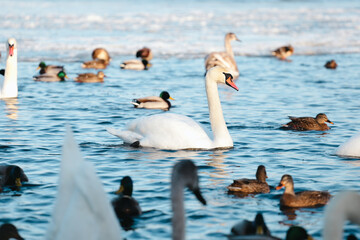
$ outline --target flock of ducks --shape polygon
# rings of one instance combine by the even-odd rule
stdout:
[[[46,239],[86,239],[93,235],[97,239],[120,239],[121,230],[116,219],[131,219],[142,213],[139,203],[132,197],[133,183],[128,175],[121,180],[120,189],[115,193],[119,195],[109,204],[100,180],[91,164],[83,160],[70,128],[68,127],[63,150],[58,192],[51,223],[48,229]],[[234,78],[238,77],[239,73],[231,46],[231,40],[240,41],[233,32],[225,35],[225,52],[212,52],[205,58],[205,89],[207,97],[212,134],[208,134],[199,123],[188,117],[180,114],[168,113],[157,114],[137,119],[127,124],[124,130],[109,128],[108,132],[120,138],[132,147],[149,147],[174,150],[181,149],[214,149],[233,148],[233,141],[226,125],[221,106],[217,84],[224,84],[238,91]],[[286,173],[281,179],[276,189],[286,188],[280,200],[280,207],[316,207],[330,203],[325,212],[324,239],[333,239],[327,232],[328,227],[332,231],[342,232],[342,224],[347,219],[360,225],[360,196],[352,192],[338,194],[331,200],[329,192],[313,191],[294,192],[294,183],[292,177]],[[185,222],[183,189],[187,186],[201,203],[207,205],[200,191],[196,165],[191,160],[184,160],[174,164],[171,180],[171,190],[173,239],[185,239]],[[0,98],[13,98],[18,96],[17,81],[17,44],[13,37],[6,42],[8,54],[3,80],[0,86]],[[248,194],[269,193],[271,188],[266,181],[267,176],[265,166],[261,165],[257,168],[256,179],[236,179],[228,188],[229,193],[243,193]],[[281,129],[301,131],[324,131],[330,129],[326,123],[333,124],[323,112],[314,117],[289,117],[291,122],[283,125]],[[19,188],[23,182],[27,182],[28,178],[20,167],[13,165],[2,165],[0,169],[0,192],[3,187]],[[250,235],[261,235],[273,238],[266,226],[262,215],[258,214],[253,222],[243,222],[236,225],[231,231],[230,239],[243,239],[238,237],[251,228]],[[171,105],[168,99],[173,99],[168,92],[164,91],[160,95],[136,99],[131,102],[135,108],[143,108],[169,110]],[[129,60],[120,65],[122,69],[146,70],[151,66],[149,62],[153,57],[150,49],[144,48],[135,53],[140,60]],[[39,75],[33,78],[37,81],[51,81],[57,79],[64,80],[66,74],[63,66],[52,66],[41,62]],[[111,60],[107,50],[98,48],[91,53],[93,60],[82,63],[84,68],[106,69]],[[105,75],[100,70],[97,74],[80,74],[74,81],[81,82],[102,82]],[[295,51],[291,45],[276,50],[271,53],[283,61]],[[5,233],[8,238],[22,239],[10,224],[0,226],[0,236]],[[360,136],[356,136],[338,148],[342,155],[346,155],[346,151],[358,144]],[[290,236],[308,235],[304,229],[297,227],[288,229],[287,239],[297,239]],[[85,219],[86,223],[74,225]]]

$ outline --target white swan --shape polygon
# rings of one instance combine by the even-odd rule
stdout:
[[[234,33],[227,33],[225,36],[225,52],[213,52],[206,56],[205,61],[205,66],[206,70],[208,70],[213,67],[216,66],[221,66],[226,69],[236,78],[239,76],[239,71],[235,60],[234,55],[231,44],[231,41],[236,40],[236,41],[240,41]]]
[[[325,216],[323,234],[323,239],[328,240],[336,240],[343,239],[343,226],[346,220],[348,220],[356,224],[360,225],[360,195],[355,192],[346,191],[348,192],[342,192],[337,194],[330,202],[325,209]]]
[[[183,188],[188,187],[202,204],[206,205],[206,201],[202,196],[199,188],[198,181],[197,167],[195,165],[191,160],[183,160],[176,163],[173,168],[171,179],[171,198],[173,214],[172,223],[173,232],[172,233],[172,240],[181,240],[185,239],[185,224],[184,197]]]
[[[2,83],[0,83],[0,99],[3,98],[14,98],[18,96],[17,74],[17,44],[15,39],[13,38],[9,38],[6,44],[7,45],[8,55],[6,62],[5,74],[4,79]]]
[[[134,120],[127,125],[127,129],[123,131],[117,130],[111,128],[107,129],[109,133],[119,137],[126,143],[132,144],[135,146],[152,147],[162,149],[202,149],[225,148],[233,147],[233,142],[226,125],[223,115],[217,85],[219,83],[224,83],[237,90],[239,90],[233,81],[233,77],[222,67],[217,66],[207,71],[205,84],[209,110],[209,114],[213,136],[212,138],[205,132],[201,125],[189,117],[177,114],[170,113],[158,114]]]
[[[338,147],[338,148],[335,153],[337,155],[341,156],[360,157],[360,133],[358,133],[352,137],[347,141]]]
[[[58,195],[56,200],[51,222],[47,230],[46,239],[52,240],[75,239],[87,239],[100,240],[104,239],[115,240],[121,239],[121,233],[120,226],[111,207],[99,178],[96,175],[95,170],[91,163],[84,161],[79,150],[78,146],[75,141],[70,127],[67,127],[67,132],[63,148],[58,191]]]

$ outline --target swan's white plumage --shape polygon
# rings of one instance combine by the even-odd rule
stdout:
[[[118,222],[107,198],[99,178],[96,176],[95,171],[91,163],[84,161],[79,150],[78,146],[75,141],[70,127],[68,127],[65,142],[63,148],[58,193],[51,222],[47,231],[46,239],[52,240],[75,239],[101,240],[102,239],[116,240],[121,239],[121,230]]]
[[[325,209],[323,235],[323,239],[328,240],[334,240],[343,239],[343,226],[346,220],[348,220],[356,224],[360,225],[360,195],[355,192],[347,191],[345,192],[341,192],[336,195],[327,205]]]
[[[14,98],[18,96],[17,74],[17,44],[15,39],[10,37],[6,43],[8,55],[7,57],[6,64],[4,80],[0,83],[0,99],[3,98]],[[10,45],[12,45],[12,55],[10,55]]]
[[[338,155],[342,156],[359,157],[360,157],[360,133],[358,133],[352,137],[347,141],[338,147],[338,148],[335,153]]]
[[[225,83],[225,80],[228,80],[231,86],[236,89],[237,88],[230,78],[226,79],[226,70],[221,67],[217,66],[212,68],[207,72],[206,79],[206,90],[209,108],[209,114],[212,130],[212,135],[208,134],[201,125],[189,117],[177,114],[170,113],[158,114],[134,120],[128,124],[125,131],[121,131],[113,129],[108,129],[108,132],[119,137],[126,143],[131,144],[139,140],[140,146],[174,150],[179,149],[201,149],[224,148],[228,148],[233,146],[233,142],[226,126],[221,107],[220,99],[218,94],[217,83]]]

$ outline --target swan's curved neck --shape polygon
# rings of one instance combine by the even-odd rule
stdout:
[[[183,194],[185,183],[184,185],[184,180],[177,175],[175,175],[172,180],[171,185],[171,197],[173,214],[172,223],[173,232],[172,233],[172,239],[175,240],[184,240],[185,238],[185,221],[184,200],[184,192]]]
[[[18,93],[17,78],[17,49],[14,49],[13,54],[12,56],[8,56],[7,58],[5,72],[4,80],[2,84],[0,84],[0,98],[12,98],[17,97]]]
[[[231,44],[231,40],[229,38],[225,38],[225,49],[228,54],[233,58],[234,58],[234,55]]]
[[[224,119],[219,96],[218,91],[217,83],[207,76],[205,81],[207,97],[208,102],[209,114],[210,121],[213,134],[213,142],[214,148],[223,147],[229,147],[233,146],[233,142],[227,128],[226,123]]]

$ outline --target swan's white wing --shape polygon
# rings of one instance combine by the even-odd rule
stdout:
[[[144,147],[153,147],[163,149],[179,149],[202,148],[212,148],[212,141],[199,123],[188,117],[182,115],[170,113],[165,113],[163,114],[158,114],[134,120],[128,124],[126,131],[111,131],[112,134],[122,138],[126,143],[130,136],[141,136],[140,145]],[[134,142],[127,142],[132,143]]]
[[[337,154],[335,155],[345,156],[360,157],[360,132],[352,137],[347,141],[338,147],[338,148],[335,153]]]
[[[89,162],[85,162],[82,157],[79,149],[74,139],[70,129],[68,126],[67,134],[63,148],[63,153],[60,176],[58,194],[51,222],[48,228],[46,239],[54,240],[73,239],[91,239],[96,240],[107,239],[116,240],[121,239],[121,230],[118,222],[107,198],[100,180],[96,175],[93,166]]]

